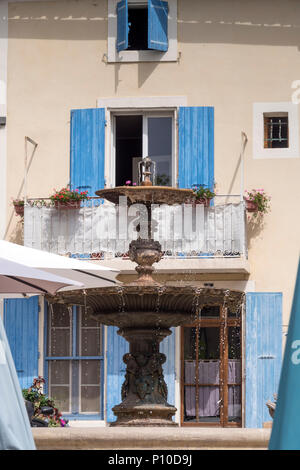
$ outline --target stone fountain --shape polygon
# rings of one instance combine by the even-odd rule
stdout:
[[[137,280],[126,284],[94,289],[64,291],[49,299],[50,302],[61,302],[74,305],[83,305],[89,310],[91,317],[105,325],[119,326],[118,334],[126,339],[130,346],[129,352],[122,357],[126,365],[125,379],[121,391],[122,402],[112,409],[117,418],[112,426],[177,426],[172,419],[177,409],[167,402],[167,386],[164,379],[163,366],[167,359],[165,355],[159,352],[159,345],[171,332],[170,328],[193,322],[202,306],[219,304],[230,307],[233,311],[240,307],[242,294],[222,289],[200,288],[195,286],[161,285],[152,278],[154,269],[152,265],[160,261],[162,254],[160,243],[151,238],[151,204],[181,204],[193,197],[193,190],[155,186],[151,180],[152,174],[150,170],[153,163],[148,157],[143,159],[140,186],[124,186],[96,191],[97,195],[118,205],[120,196],[126,196],[128,205],[137,203],[146,205],[148,217],[148,237],[143,239],[139,237],[129,244],[129,258],[137,264],[136,270],[138,274]]]

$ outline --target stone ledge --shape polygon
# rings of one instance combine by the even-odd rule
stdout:
[[[116,450],[147,449],[152,450],[159,449],[172,450],[170,449],[183,450],[188,449],[193,450],[220,449],[267,449],[270,436],[270,429],[254,429],[194,428],[181,427],[176,429],[162,428],[140,428],[132,427],[112,428],[108,427],[102,428],[32,428],[37,450]]]

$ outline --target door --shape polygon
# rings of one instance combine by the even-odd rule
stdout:
[[[182,410],[181,415],[182,425],[215,426],[227,427],[232,426],[241,426],[241,387],[242,383],[241,368],[241,319],[226,308],[216,305],[202,308],[198,318],[194,324],[182,327],[181,344],[181,406]]]

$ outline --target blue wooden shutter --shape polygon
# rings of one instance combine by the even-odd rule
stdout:
[[[71,131],[70,154],[70,184],[72,189],[78,188],[83,191],[88,190],[90,196],[95,196],[95,191],[104,187],[104,170],[105,148],[105,112],[104,108],[79,109],[71,111]]]
[[[246,293],[246,324],[245,347],[245,371],[246,377],[245,392],[245,405],[246,409],[245,418],[245,426],[251,428],[259,428],[263,427],[263,423],[271,420],[266,403],[269,400],[273,401],[273,395],[277,393],[279,382],[282,357],[282,293]]]
[[[172,334],[164,339],[160,344],[160,352],[166,354],[167,358],[166,362],[163,364],[163,368],[164,378],[168,388],[168,396],[167,400],[169,404],[175,406],[175,327],[171,328]]]
[[[34,296],[27,299],[4,299],[4,324],[11,351],[14,360],[17,373],[20,382],[21,388],[27,388],[32,385],[33,378],[38,376],[38,321],[39,313],[38,296]]]
[[[214,107],[180,107],[178,118],[178,142],[179,148],[178,183],[180,188],[191,188],[193,184],[202,184],[212,189],[214,185]]]
[[[161,51],[168,51],[168,4],[166,1],[156,0],[148,0],[148,48],[151,49]]]
[[[128,20],[128,1],[126,0],[121,0],[117,5],[117,36],[116,47],[118,52],[119,52],[128,48],[128,33],[129,29]]]
[[[121,403],[121,388],[125,378],[126,365],[123,361],[123,357],[129,350],[129,343],[122,337],[117,334],[118,327],[109,326],[107,329],[107,368],[106,395],[107,397],[106,402],[107,422],[112,422],[116,420],[116,417],[112,411],[113,407]]]

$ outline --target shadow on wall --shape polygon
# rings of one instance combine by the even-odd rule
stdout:
[[[24,241],[24,223],[23,218],[22,220],[18,220],[16,224],[13,229],[13,231],[9,236],[9,241],[16,244],[23,245]]]
[[[247,234],[248,246],[248,250],[252,248],[254,244],[259,238],[264,228],[265,224],[264,216],[259,215],[256,217],[250,216],[248,214],[247,219]]]

